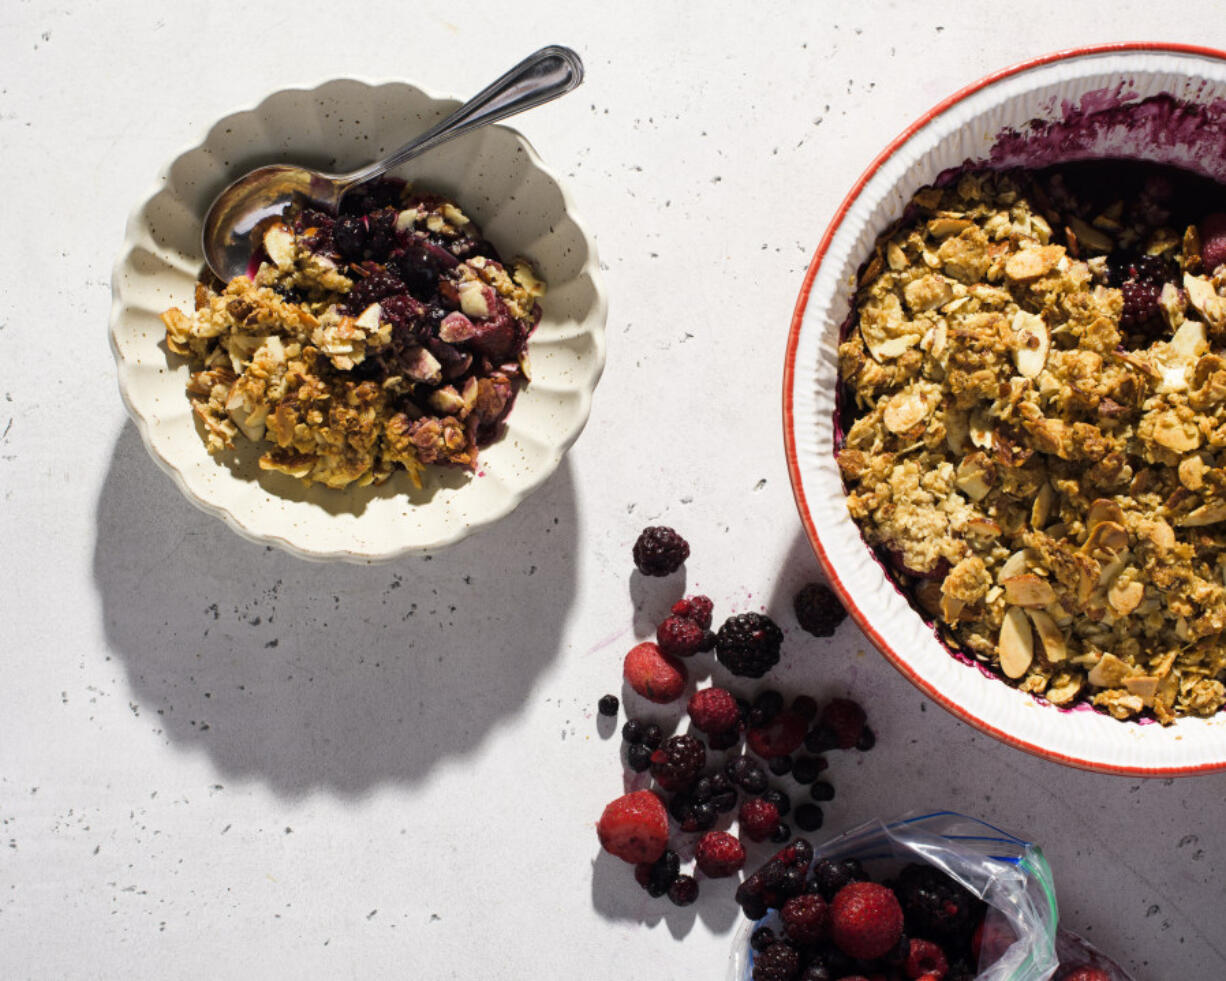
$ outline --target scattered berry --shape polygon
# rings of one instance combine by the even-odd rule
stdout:
[[[746,742],[750,749],[759,756],[768,759],[777,756],[785,756],[791,754],[802,746],[806,733],[807,725],[801,717],[790,712],[785,712],[778,715],[765,725],[748,729],[746,733]]]
[[[794,778],[800,784],[811,784],[828,765],[824,757],[800,756],[794,760],[792,769]]]
[[[820,724],[809,731],[804,740],[804,747],[812,753],[820,753],[838,747],[838,737],[834,730],[824,725]]]
[[[696,880],[691,876],[682,874],[678,876],[669,887],[667,893],[670,900],[673,904],[679,907],[688,906],[697,900],[699,892],[699,886]]]
[[[836,794],[833,785],[825,781],[816,781],[810,788],[810,795],[815,801],[822,802],[826,802],[832,800]]]
[[[876,737],[874,731],[867,726],[865,726],[855,747],[858,750],[864,752],[870,751],[876,744]]]
[[[1128,281],[1120,287],[1123,298],[1123,308],[1119,324],[1126,330],[1135,330],[1144,326],[1160,314],[1161,285],[1157,283]]]
[[[778,776],[782,776],[788,774],[792,769],[793,762],[791,757],[787,755],[778,755],[770,758],[767,763],[769,771]]]
[[[816,718],[818,714],[819,708],[816,700],[809,696],[805,695],[800,695],[793,700],[791,708],[792,712],[809,722]]]
[[[907,976],[913,979],[932,976],[939,981],[948,973],[948,963],[942,948],[930,941],[921,939],[911,939],[904,965]]]
[[[817,637],[828,637],[833,636],[837,628],[846,617],[847,613],[836,595],[828,586],[814,582],[803,587],[794,597],[794,611],[800,626],[807,632]]]
[[[792,834],[791,828],[786,822],[780,821],[770,836],[770,841],[777,843],[782,843],[790,839]]]
[[[791,809],[791,802],[787,795],[778,789],[771,788],[763,792],[761,796],[769,802],[775,805],[780,817],[786,816]]]
[[[760,794],[768,787],[768,780],[764,771],[757,761],[747,756],[738,756],[728,760],[725,764],[725,774],[733,784],[750,794]]]
[[[784,699],[778,691],[768,689],[761,692],[756,696],[751,704],[751,711],[752,725],[763,725],[774,719],[784,707]]]
[[[627,753],[627,763],[631,770],[637,773],[642,773],[649,769],[651,762],[652,749],[641,743],[635,743],[628,746]]]
[[[675,616],[685,618],[695,623],[705,631],[709,629],[712,623],[713,603],[711,599],[704,595],[694,595],[683,598],[673,605],[670,612]]]
[[[836,981],[836,976],[832,972],[828,965],[815,960],[809,964],[802,972],[797,981]]]
[[[680,696],[686,684],[686,671],[684,665],[675,658],[664,655],[655,643],[649,641],[638,644],[626,654],[623,670],[624,678],[633,690],[650,701],[663,704],[674,700]]]
[[[871,882],[852,882],[838,892],[830,905],[830,933],[835,944],[845,953],[855,958],[872,959],[885,955],[898,943],[903,927],[903,911],[894,892],[882,884]]]
[[[753,841],[761,842],[769,838],[779,822],[779,812],[774,804],[759,797],[752,797],[742,802],[738,815],[741,831]]]
[[[735,675],[758,679],[779,661],[782,641],[782,631],[769,617],[755,612],[749,612],[728,618],[721,627],[716,637],[716,655],[719,662]]]
[[[669,616],[657,627],[657,643],[660,649],[666,656],[681,657],[688,657],[698,652],[704,636],[704,630],[691,620],[676,616]]]
[[[690,550],[688,543],[673,529],[662,526],[652,526],[644,529],[634,544],[632,552],[635,566],[645,576],[660,577],[669,575],[678,570],[689,556]]]
[[[759,953],[755,958],[752,975],[753,981],[793,981],[800,970],[800,956],[798,951],[786,942],[778,941]]]
[[[646,726],[643,732],[642,739],[643,744],[652,749],[658,748],[661,744],[664,738],[662,728],[657,724],[653,723]]]
[[[636,718],[631,718],[626,721],[622,728],[622,736],[624,741],[630,744],[642,743],[646,726],[642,721]]]
[[[678,854],[671,849],[667,849],[655,862],[644,862],[636,865],[635,874],[636,879],[651,896],[657,898],[665,894],[680,872],[680,860]]]
[[[750,940],[750,945],[752,949],[759,952],[767,948],[777,940],[774,931],[768,927],[759,927],[752,932]]]
[[[859,862],[853,858],[841,861],[823,860],[817,864],[814,870],[814,881],[821,895],[829,902],[839,891],[852,882],[866,880],[867,876]]]
[[[694,726],[701,731],[708,734],[736,731],[739,721],[739,714],[735,698],[726,689],[712,687],[697,691],[690,698],[687,705],[687,712]]]
[[[663,854],[667,846],[668,834],[668,819],[664,804],[656,794],[646,789],[621,796],[606,806],[597,824],[597,832],[602,848],[629,863],[653,862]]]
[[[619,699],[614,694],[606,694],[599,699],[598,706],[599,714],[603,716],[616,716],[618,712],[620,704]]]
[[[697,869],[710,878],[720,878],[733,875],[743,867],[745,859],[745,849],[737,838],[723,831],[709,831],[700,838],[696,847],[695,857]]]
[[[805,803],[797,807],[794,816],[794,820],[800,829],[807,832],[811,832],[821,828],[824,818],[821,808],[815,804]]]
[[[1203,268],[1206,273],[1212,273],[1217,267],[1226,261],[1226,214],[1214,213],[1205,217],[1200,224],[1199,230]]]
[[[687,734],[671,736],[651,755],[651,771],[654,778],[664,789],[672,791],[679,790],[694,782],[705,765],[706,759],[705,747],[698,739]]]
[[[849,699],[835,697],[822,710],[820,720],[822,726],[831,730],[835,737],[837,747],[843,749],[853,748],[861,737],[866,721],[866,715],[863,708],[857,703]]]
[[[789,898],[780,910],[780,919],[784,926],[784,930],[788,938],[800,944],[813,944],[825,937],[828,921],[828,911],[826,902],[820,895],[804,894]]]
[[[1070,972],[1060,976],[1060,981],[1111,981],[1110,976],[1104,971],[1098,968],[1090,966],[1081,966],[1074,969]]]
[[[711,734],[708,739],[709,748],[713,750],[725,751],[734,747],[739,743],[740,739],[739,725],[723,732]]]
[[[920,935],[940,939],[951,939],[969,934],[982,909],[982,902],[938,869],[928,865],[910,864],[901,871],[896,888],[898,898],[913,930]]]

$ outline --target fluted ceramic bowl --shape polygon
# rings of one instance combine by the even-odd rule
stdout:
[[[331,171],[348,171],[387,153],[453,110],[459,103],[402,82],[373,83],[341,78],[309,90],[285,89],[214,124],[201,143],[176,156],[129,218],[124,246],[114,269],[110,335],[122,397],[150,453],[192,503],[217,516],[249,540],[274,544],[308,559],[371,562],[445,546],[504,516],[553,473],[587,421],[592,394],[603,369],[606,301],[593,242],[577,218],[570,195],[521,134],[505,126],[490,126],[441,147],[393,172],[419,187],[454,198],[504,256],[527,255],[548,285],[541,321],[528,346],[533,381],[521,390],[500,439],[482,450],[476,474],[429,466],[418,490],[402,471],[381,486],[336,490],[258,469],[259,446],[247,443],[223,458],[208,455],[185,391],[189,363],[166,350],[159,314],[172,305],[192,310],[194,285],[203,265],[200,237],[202,217],[216,193],[241,174],[264,163],[291,161]]]
[[[1016,690],[978,666],[956,659],[898,590],[865,543],[847,508],[836,457],[837,343],[851,310],[856,275],[878,236],[902,211],[916,190],[964,163],[997,167],[1038,166],[1083,159],[1126,158],[1179,165],[1226,182],[1226,53],[1177,45],[1119,44],[1057,53],[991,75],[941,102],[890,143],[869,166],[840,206],[807,271],[793,317],[785,358],[784,425],[788,465],[802,522],[828,577],[856,622],[890,661],[927,695],[954,714],[1008,744],[1058,762],[1096,770],[1137,775],[1185,775],[1226,768],[1226,715],[1181,719],[1171,726],[1120,721],[1085,707],[1063,710]]]

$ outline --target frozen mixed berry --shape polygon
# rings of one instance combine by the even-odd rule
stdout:
[[[749,756],[739,756],[728,760],[725,764],[725,774],[732,783],[748,793],[753,794],[760,794],[768,785],[768,779],[760,764]]]
[[[837,748],[848,749],[855,747],[861,736],[866,723],[866,715],[864,709],[855,701],[844,698],[835,698],[825,705],[821,713],[819,721],[822,727],[830,730],[835,736]]]
[[[945,977],[949,968],[945,954],[941,947],[931,941],[922,939],[911,939],[908,943],[908,951],[903,965],[908,978],[917,979],[927,976],[932,976],[939,980]]]
[[[829,587],[820,583],[814,582],[806,585],[795,595],[793,604],[798,623],[807,632],[817,637],[832,637],[847,615],[846,611],[836,595]]]
[[[836,976],[828,965],[822,961],[818,960],[814,960],[807,965],[802,971],[797,980],[798,981],[836,981]]]
[[[835,789],[831,783],[824,781],[817,781],[811,785],[809,793],[813,800],[820,802],[827,802],[834,799],[835,793]]]
[[[1123,304],[1120,323],[1125,330],[1137,331],[1157,320],[1161,312],[1160,300],[1162,288],[1159,283],[1128,281],[1120,287],[1123,298]]]
[[[699,886],[696,880],[690,875],[682,874],[675,879],[668,890],[668,896],[671,902],[678,907],[689,906],[697,900],[699,892]]]
[[[680,872],[680,860],[678,854],[671,849],[666,849],[660,857],[653,862],[644,862],[636,865],[635,878],[652,897],[659,897],[664,895]]]
[[[774,804],[760,797],[752,797],[743,801],[738,813],[740,828],[744,835],[754,841],[760,842],[768,839],[774,831],[779,822],[779,812]]]
[[[817,717],[819,709],[818,703],[811,696],[805,695],[799,695],[793,701],[791,707],[791,711],[810,722]]]
[[[793,762],[791,757],[787,755],[777,755],[769,758],[767,762],[768,768],[772,774],[779,776],[783,776],[787,774],[792,770]]]
[[[691,791],[683,790],[675,794],[669,803],[669,812],[678,823],[682,830],[689,833],[707,831],[714,827],[719,813],[713,801],[709,800],[700,801],[695,799]]]
[[[784,700],[780,693],[772,689],[768,689],[759,693],[753,700],[747,718],[747,723],[752,726],[760,726],[769,723],[783,710]]]
[[[800,784],[805,785],[813,783],[822,771],[829,767],[825,757],[815,756],[799,756],[794,760],[792,770],[794,779]]]
[[[1226,262],[1226,214],[1214,213],[1204,217],[1199,226],[1199,234],[1201,245],[1201,254],[1204,273],[1211,273],[1220,265]]]
[[[814,881],[819,891],[827,901],[832,900],[837,893],[852,882],[865,881],[867,876],[859,862],[853,858],[839,861],[822,860],[814,867]]]
[[[657,644],[664,654],[675,657],[689,657],[697,653],[703,639],[703,629],[692,621],[682,617],[670,616],[657,627]]]
[[[739,725],[719,733],[710,734],[708,741],[709,749],[714,750],[725,751],[736,747],[740,741]]]
[[[662,728],[658,724],[652,723],[646,726],[643,732],[642,739],[643,744],[652,749],[658,748],[661,744],[664,737]]]
[[[680,734],[668,738],[651,756],[651,772],[656,781],[666,790],[675,791],[694,783],[705,764],[706,756],[704,744],[694,737],[687,734]]]
[[[807,726],[804,719],[790,712],[783,712],[764,725],[749,728],[746,733],[746,742],[749,748],[760,757],[767,759],[778,756],[785,756],[794,752],[802,746],[806,734]]]
[[[618,712],[620,704],[619,700],[616,695],[606,694],[599,699],[598,706],[598,711],[601,716],[616,716]]]
[[[858,750],[864,752],[872,750],[876,744],[876,739],[875,732],[867,726],[865,726],[858,741],[854,747]]]
[[[761,794],[762,798],[775,805],[780,817],[786,816],[791,809],[791,802],[788,796],[783,792],[774,788],[769,788]]]
[[[835,944],[849,956],[866,960],[881,957],[891,951],[899,941],[903,930],[903,911],[894,892],[884,885],[873,882],[852,882],[841,889],[830,903],[830,935]]]
[[[704,595],[691,595],[676,602],[671,609],[672,615],[690,620],[696,624],[705,631],[712,625],[713,603],[711,599]]]
[[[662,704],[673,701],[680,696],[685,687],[687,676],[683,663],[677,659],[663,654],[655,643],[649,641],[638,644],[628,652],[624,660],[623,673],[626,681],[634,691],[651,701]]]
[[[799,951],[790,944],[782,941],[777,941],[759,953],[754,959],[752,977],[753,981],[794,981],[800,970],[801,962]]]
[[[690,555],[690,548],[687,542],[672,528],[661,526],[651,526],[644,529],[634,544],[632,552],[635,566],[643,575],[655,577],[667,576],[677,571]]]
[[[619,797],[606,806],[597,824],[597,832],[602,848],[629,863],[653,862],[665,852],[668,839],[668,817],[663,803],[655,793],[647,790],[640,790]]]
[[[825,936],[828,922],[828,911],[826,902],[820,895],[810,894],[804,894],[787,899],[780,911],[780,919],[783,924],[784,931],[788,938],[800,944],[815,944]]]
[[[802,831],[811,832],[821,828],[824,820],[824,815],[821,808],[814,804],[806,803],[798,806],[793,817],[796,824]]]
[[[759,678],[778,663],[783,636],[779,627],[767,616],[754,612],[748,612],[728,618],[720,628],[716,638],[716,655],[719,662],[735,675],[753,678]]]
[[[629,744],[627,751],[627,763],[631,770],[638,774],[650,769],[652,750],[642,743]]]
[[[821,753],[838,747],[839,738],[835,731],[819,722],[807,734],[804,740],[804,747],[812,753]]]
[[[1059,981],[1111,981],[1110,975],[1102,969],[1088,965],[1073,968],[1070,972],[1059,975]]]
[[[750,939],[750,945],[753,950],[760,952],[776,942],[776,936],[774,931],[769,927],[759,927],[752,932]]]
[[[743,867],[745,859],[745,849],[737,838],[723,831],[708,831],[697,843],[695,855],[696,867],[709,878],[719,878],[733,875]]]
[[[624,741],[630,744],[635,744],[642,743],[646,726],[640,719],[632,718],[626,721],[622,728],[622,736]]]
[[[776,843],[783,843],[791,838],[792,832],[790,825],[781,820],[776,826],[770,837],[770,841]]]
[[[905,866],[899,876],[895,891],[913,931],[920,936],[939,939],[963,938],[969,936],[982,910],[982,902],[950,877],[932,866],[917,864]]]
[[[730,692],[717,686],[696,691],[690,698],[687,705],[687,712],[695,728],[707,734],[720,733],[738,729],[740,717],[736,701]]]

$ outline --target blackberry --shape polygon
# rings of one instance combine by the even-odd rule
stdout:
[[[632,553],[635,566],[645,576],[660,577],[669,575],[678,570],[689,556],[690,550],[688,543],[673,529],[662,526],[652,526],[644,529],[633,546]]]
[[[629,744],[627,751],[627,763],[631,770],[638,774],[650,769],[652,750],[641,743]]]
[[[895,889],[912,935],[950,939],[965,938],[969,935],[977,918],[981,902],[965,889],[938,869],[925,865],[909,865],[903,869]]]
[[[835,981],[836,976],[832,972],[829,966],[822,961],[814,960],[809,963],[802,972],[797,981]]]
[[[617,715],[620,704],[617,696],[610,694],[606,694],[599,699],[598,706],[599,715],[612,717]]]
[[[697,881],[691,875],[678,875],[667,890],[668,897],[673,904],[680,907],[688,906],[697,900],[699,889]]]
[[[759,953],[754,959],[752,977],[753,981],[794,981],[800,969],[800,956],[795,947],[782,941],[778,941]]]
[[[823,584],[814,582],[804,586],[794,597],[794,611],[801,628],[816,637],[832,637],[847,615],[846,611],[836,595],[831,589]]]
[[[783,635],[779,627],[767,616],[752,611],[728,618],[718,631],[716,643],[716,658],[733,674],[757,679],[763,675],[779,661]]]
[[[814,831],[822,827],[824,816],[821,808],[815,804],[805,803],[797,807],[794,816],[794,820],[799,828],[804,831]]]
[[[704,629],[702,639],[697,650],[701,653],[707,653],[715,649],[717,638],[715,632],[709,629]]]
[[[636,718],[631,718],[626,721],[622,728],[622,736],[624,741],[631,744],[638,744],[643,742],[646,726],[642,721]]]
[[[336,220],[332,229],[332,238],[334,246],[341,257],[347,261],[358,261],[363,258],[367,239],[366,224],[361,216],[355,216],[345,215]]]
[[[853,859],[839,861],[824,860],[818,863],[814,870],[814,879],[820,894],[829,902],[844,887],[854,881],[863,881],[867,878],[860,863]]]
[[[654,779],[666,790],[678,790],[692,783],[704,767],[706,760],[705,746],[698,740],[687,733],[670,737],[651,755],[651,768]]]
[[[829,915],[825,900],[819,895],[803,894],[787,899],[780,911],[780,918],[788,938],[800,944],[813,944],[822,939],[825,934]]]
[[[1143,328],[1159,317],[1161,310],[1160,304],[1161,284],[1146,282],[1128,281],[1120,287],[1123,298],[1123,308],[1119,325],[1126,330],[1137,330]]]
[[[760,927],[753,931],[750,938],[750,945],[753,950],[760,952],[776,942],[776,936],[773,930],[769,927]]]

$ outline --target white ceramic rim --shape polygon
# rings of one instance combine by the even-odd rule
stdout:
[[[876,562],[847,513],[841,477],[833,458],[835,367],[838,332],[849,308],[856,269],[868,249],[853,254],[853,243],[866,237],[869,246],[884,227],[867,226],[873,208],[893,199],[895,216],[917,188],[966,158],[950,159],[930,173],[916,173],[917,161],[941,142],[976,143],[968,120],[982,121],[991,111],[1042,85],[1094,78],[1112,71],[1130,76],[1175,72],[1209,79],[1226,87],[1226,53],[1202,47],[1138,42],[1085,47],[1053,53],[986,76],[939,103],[890,143],[865,170],[835,213],[807,270],[793,315],[785,357],[783,395],[785,451],[796,502],[807,535],[831,583],[857,624],[899,671],[929,697],[955,715],[1005,743],[1050,760],[1091,770],[1136,776],[1182,776],[1226,769],[1226,713],[1208,719],[1184,718],[1169,726],[1120,722],[1096,711],[1059,711],[952,657]],[[1021,119],[1004,116],[1004,123],[1019,127],[1036,113]],[[991,142],[978,145],[986,154]]]
[[[127,217],[124,244],[112,268],[112,299],[108,337],[116,364],[119,389],[123,402],[153,460],[172,480],[192,505],[221,519],[238,534],[258,544],[272,544],[306,560],[370,564],[390,561],[408,554],[430,552],[451,545],[505,517],[555,472],[566,452],[582,432],[590,415],[591,400],[604,368],[608,302],[594,239],[578,214],[571,192],[558,174],[544,163],[528,139],[517,129],[500,123],[489,128],[507,132],[519,143],[531,166],[555,186],[562,199],[562,213],[574,224],[585,245],[587,258],[573,277],[588,276],[595,294],[587,322],[595,355],[588,386],[574,391],[579,403],[569,430],[549,446],[553,458],[527,481],[510,491],[499,507],[469,518],[446,534],[427,539],[392,541],[382,550],[313,547],[301,537],[275,533],[254,525],[240,510],[196,493],[177,464],[158,449],[151,436],[151,423],[129,392],[128,366],[120,348],[119,325],[127,306],[121,272],[135,248],[148,245],[148,234],[141,222],[141,212],[168,184],[172,166],[184,156],[206,145],[208,136],[219,121],[255,114],[267,101],[285,93],[314,93],[339,83],[355,83],[373,90],[392,85],[407,86],[433,102],[458,104],[462,100],[402,79],[374,80],[354,75],[327,79],[313,85],[287,86],[264,96],[258,101],[231,111],[203,127],[201,137],[185,145],[171,157]]]

